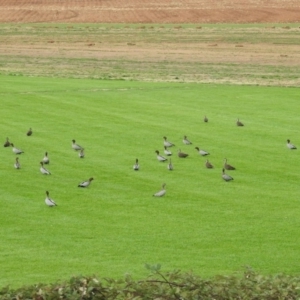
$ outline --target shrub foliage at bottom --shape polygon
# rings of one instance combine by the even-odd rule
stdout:
[[[160,271],[160,266],[147,266],[152,272],[150,276],[143,280],[134,281],[130,275],[125,276],[123,280],[109,279],[110,278],[99,279],[94,276],[87,277],[85,276],[72,277],[69,281],[56,283],[48,285],[40,284],[14,289],[7,287],[1,289],[0,294],[0,300],[25,299],[45,300],[56,299],[97,299],[101,300],[120,299],[134,300],[143,299],[156,300],[171,299],[186,300],[193,299],[213,299],[217,300],[226,299],[246,299],[268,300],[299,299],[300,295],[300,277],[284,275],[263,276],[250,269],[246,269],[242,276],[230,275],[232,276],[219,276],[209,279],[204,279],[191,273],[182,273],[179,271],[164,273]]]

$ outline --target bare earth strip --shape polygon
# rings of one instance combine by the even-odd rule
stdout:
[[[94,0],[0,0],[0,57],[0,73],[7,74],[37,76],[54,76],[83,78],[194,82],[296,86],[300,86],[300,29],[296,22],[300,22],[300,0],[226,0],[222,1],[200,0],[154,0],[150,1],[134,0],[112,0],[108,1]],[[209,25],[211,23],[267,23],[276,21],[276,25],[229,26]],[[294,22],[294,24],[286,24],[278,25],[282,22]]]
[[[217,23],[221,22],[228,23],[276,22],[300,22],[300,4],[298,0],[224,0],[220,1],[204,0],[153,0],[149,1],[141,0],[62,0],[2,0],[0,3],[0,22],[54,22],[91,23],[95,22],[102,23]]]

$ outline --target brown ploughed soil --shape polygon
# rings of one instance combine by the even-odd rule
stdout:
[[[300,24],[300,0],[167,0],[38,0],[0,0],[0,66],[0,73],[17,75],[136,80],[248,84],[292,86],[300,86]]]
[[[149,0],[42,0],[0,0],[0,22],[54,22],[59,23],[63,22],[76,23],[173,23],[225,23],[290,22],[300,22],[300,2],[297,0]]]

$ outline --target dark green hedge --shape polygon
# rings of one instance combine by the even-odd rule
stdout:
[[[184,300],[197,299],[202,300],[241,299],[245,300],[249,299],[266,300],[285,300],[300,299],[300,277],[295,276],[281,275],[266,276],[258,274],[250,269],[246,269],[242,275],[221,276],[217,276],[211,279],[204,279],[191,273],[182,273],[179,271],[164,273],[160,271],[160,265],[154,266],[146,266],[153,272],[150,276],[143,280],[133,280],[131,276],[127,275],[124,279],[120,280],[108,278],[99,279],[94,276],[87,277],[83,276],[74,277],[66,282],[59,282],[52,284],[40,284],[14,289],[7,287],[1,289],[0,294],[0,300],[15,300],[36,299],[34,300],[78,299],[125,300],[137,300],[141,299],[146,300],[162,300],[167,299]]]

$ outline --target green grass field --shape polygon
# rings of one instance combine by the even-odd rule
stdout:
[[[138,277],[147,274],[144,264],[160,263],[164,271],[176,269],[194,272],[202,276],[239,272],[247,265],[262,273],[299,273],[299,227],[300,223],[299,190],[300,149],[293,151],[286,148],[286,138],[300,147],[299,89],[293,88],[257,87],[168,83],[143,83],[137,82],[39,78],[16,76],[0,76],[1,117],[1,138],[4,144],[6,137],[25,152],[20,156],[21,170],[16,170],[13,166],[16,156],[11,149],[1,146],[0,253],[1,276],[0,285],[10,284],[14,286],[39,282],[50,282],[80,274],[96,274],[101,277],[122,277],[126,272]],[[177,145],[173,150],[174,172],[167,171],[166,164],[157,161],[155,150],[163,151],[163,135]],[[225,183],[220,176],[224,157],[238,170],[228,171],[235,181]],[[51,176],[41,175],[38,165],[46,150],[49,154]],[[210,152],[209,160],[216,167],[210,171],[204,167],[205,159],[196,153],[195,145]],[[86,149],[86,157],[82,160],[71,148],[72,138]],[[49,208],[44,203],[46,189],[57,203],[57,207]],[[92,176],[96,180],[86,189],[79,189],[76,184]],[[165,181],[167,192],[164,198],[155,198],[151,195],[159,189]],[[175,154],[179,148],[190,155],[182,160]],[[136,158],[140,160],[141,170],[135,173],[132,168]],[[188,146],[182,144],[182,136],[187,135],[194,145]],[[237,117],[246,125],[242,128],[235,126]],[[30,126],[34,130],[31,138],[25,135]],[[208,116],[209,122],[203,123],[204,114]]]

